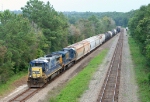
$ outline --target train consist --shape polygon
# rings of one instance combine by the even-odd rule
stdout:
[[[121,28],[119,27],[117,27],[117,28],[107,32],[106,33],[97,35],[86,39],[71,45],[64,48],[60,51],[54,52],[50,54],[43,57],[38,58],[33,60],[30,62],[30,66],[28,72],[28,79],[27,84],[28,82],[28,87],[41,87],[51,79],[54,74],[58,74],[62,72],[68,68],[68,67],[72,65],[80,59],[86,55],[91,52],[99,46],[111,38],[118,33],[119,33]]]

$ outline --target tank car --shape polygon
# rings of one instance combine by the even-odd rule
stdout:
[[[121,30],[121,26],[117,26],[116,29],[118,34]]]
[[[112,35],[114,34],[110,31],[106,32],[110,34],[110,37],[114,36]]]
[[[116,29],[114,29],[112,30],[113,36],[117,34],[117,33]]]
[[[111,38],[111,34],[107,32],[105,34],[105,41],[109,40]]]

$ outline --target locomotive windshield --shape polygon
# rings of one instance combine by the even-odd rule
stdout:
[[[33,67],[41,67],[44,72],[47,66],[47,64],[45,63],[36,63],[38,62],[34,63],[32,63],[34,62],[30,63],[30,69]]]
[[[43,63],[32,63],[32,65],[30,66],[35,67],[41,67],[45,64]]]

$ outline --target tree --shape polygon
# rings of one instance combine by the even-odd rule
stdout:
[[[42,36],[40,32],[36,32],[35,34],[35,28],[33,28],[31,24],[27,18],[25,18],[21,15],[17,15],[7,10],[5,11],[0,13],[0,20],[2,21],[0,27],[1,32],[0,33],[0,63],[0,71],[2,79],[0,80],[1,82],[5,82],[7,79],[13,75],[13,73],[17,73],[24,70],[27,70],[29,61],[34,58],[37,58],[38,49],[39,49],[38,47],[42,40],[40,39],[43,37],[39,38],[39,36]],[[44,53],[41,54],[44,55]]]
[[[68,27],[67,20],[63,14],[61,13],[56,12],[52,6],[51,6],[49,2],[48,1],[45,5],[44,2],[37,0],[29,0],[25,6],[21,8],[23,12],[24,17],[30,18],[29,19],[29,20],[37,24],[39,28],[43,30],[42,31],[45,37],[46,41],[46,45],[48,45],[48,48],[44,51],[47,53],[58,50],[67,45],[68,43],[66,37],[67,39],[67,35]],[[61,43],[63,40],[63,44]]]
[[[150,59],[150,39],[149,41],[150,37],[150,17],[149,19],[150,13],[150,4],[147,6],[141,6],[139,10],[137,10],[134,16],[134,17],[131,18],[129,22],[129,27],[131,34],[131,36],[135,39],[139,46],[141,50],[141,53],[146,56],[149,61]]]
[[[77,27],[71,24],[69,28],[68,42],[71,44],[78,42],[83,39],[80,31]]]

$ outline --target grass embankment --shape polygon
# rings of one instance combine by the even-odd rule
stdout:
[[[103,51],[99,53],[99,55],[92,59],[86,67],[79,73],[78,74],[77,76],[70,80],[67,84],[61,91],[59,95],[50,99],[50,102],[74,102],[78,101],[78,97],[79,99],[80,97],[84,92],[84,91],[88,89],[88,87],[89,83],[92,78],[93,74],[95,73],[98,68],[98,67],[102,62],[108,51],[109,50],[103,50]]]
[[[129,38],[129,42],[131,54],[134,65],[134,67],[136,78],[137,84],[138,82],[139,91],[138,91],[141,102],[150,102],[150,83],[148,81],[148,74],[150,70],[150,68],[149,70],[146,64],[146,59],[140,52],[140,50],[137,43],[135,42],[133,38]]]
[[[23,73],[19,73],[15,75],[14,75],[4,84],[0,84],[0,96],[2,96],[6,94],[7,93],[8,93],[15,88],[15,85],[14,85],[17,80],[19,80],[27,75],[27,72],[21,72]],[[24,81],[25,81],[25,80],[24,79]]]

